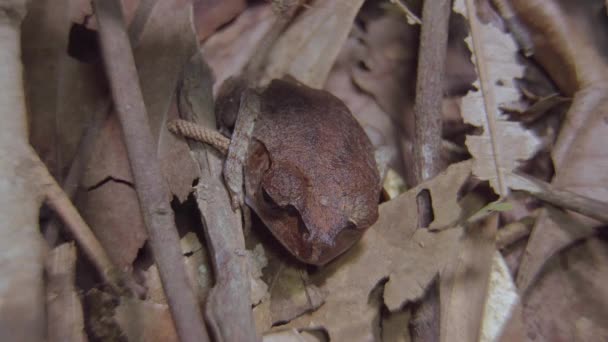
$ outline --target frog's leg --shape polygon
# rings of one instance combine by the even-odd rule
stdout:
[[[232,207],[235,211],[244,204],[243,186],[244,182],[243,168],[256,120],[260,113],[261,107],[259,95],[253,90],[248,89],[242,93],[235,127],[229,147],[224,166],[224,179],[231,196]]]

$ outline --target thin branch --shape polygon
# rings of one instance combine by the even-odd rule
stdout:
[[[76,248],[73,242],[71,243],[65,243],[51,250],[46,261],[46,287],[47,295],[46,310],[48,315],[47,324],[47,338],[51,341],[87,341],[84,325],[84,317],[82,307],[81,300],[75,285],[76,262],[77,258]]]
[[[168,130],[175,134],[200,142],[210,145],[215,148],[225,156],[228,152],[228,148],[230,144],[230,140],[217,131],[187,120],[177,119],[167,123]]]
[[[232,211],[229,193],[222,179],[223,158],[215,151],[199,142],[189,141],[193,157],[198,163],[201,175],[199,183],[196,188],[196,199],[203,219],[207,242],[217,281],[208,296],[205,312],[205,318],[214,337],[219,341],[257,341],[250,297],[250,281],[240,210]],[[211,72],[204,62],[201,55],[197,53],[184,69],[178,95],[180,116],[189,123],[207,132],[214,132],[209,128],[215,126],[213,105]]]
[[[514,190],[521,190],[527,192],[541,200],[561,208],[574,211],[604,223],[608,223],[608,203],[575,193],[571,191],[558,189],[551,184],[545,182],[523,174],[519,173],[509,175],[509,186]]]
[[[170,195],[167,184],[162,175],[154,146],[152,135],[129,40],[124,24],[122,9],[117,0],[94,0],[98,20],[102,54],[111,88],[116,111],[123,130],[126,147],[134,178],[143,218],[149,234],[151,248],[158,267],[162,283],[172,314],[178,335],[181,341],[208,341],[209,339],[195,295],[187,279],[173,214],[170,204]]]
[[[67,195],[48,171],[46,167],[33,150],[31,154],[39,181],[43,184],[46,202],[62,220],[66,228],[78,243],[79,246],[99,272],[103,280],[116,290],[120,288],[118,274],[112,262],[100,243],[72,203]]]
[[[414,159],[416,184],[418,184],[437,175],[442,169],[441,155],[442,133],[442,115],[443,83],[448,37],[448,26],[451,9],[451,0],[424,0],[422,14],[422,22],[418,60],[416,91],[414,111],[415,119]],[[417,314],[427,312],[432,314],[431,321],[439,322],[439,305],[438,294],[431,292],[421,304],[414,316],[413,325],[420,328],[413,337],[415,341],[439,341],[439,329],[433,325],[418,324],[418,319],[422,319],[423,315]],[[419,227],[426,227],[432,220],[432,209],[429,196],[422,192],[417,198],[419,217]]]
[[[414,111],[415,115],[415,142],[414,151],[417,182],[418,183],[433,177],[441,171],[442,167],[440,156],[441,147],[442,109],[444,72],[447,49],[448,25],[451,8],[449,0],[436,0],[432,1],[424,1],[423,8],[423,22],[421,30],[416,89],[416,94]]]

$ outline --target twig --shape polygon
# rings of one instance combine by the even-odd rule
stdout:
[[[117,114],[122,127],[125,141],[143,218],[149,234],[151,247],[179,337],[181,341],[205,341],[209,339],[202,318],[198,303],[187,279],[172,210],[169,204],[170,196],[167,185],[162,175],[156,153],[147,114],[139,84],[138,76],[124,22],[121,6],[116,0],[94,0],[98,20],[102,54],[106,69]]]
[[[75,281],[76,263],[77,257],[75,243],[65,243],[51,250],[45,266],[47,280],[46,289],[47,294],[46,309],[48,315],[47,324],[47,338],[51,341],[87,341],[84,326],[84,319],[81,301],[74,283]]]
[[[442,141],[442,117],[443,81],[448,39],[448,26],[451,9],[451,0],[424,0],[422,14],[422,22],[418,60],[416,94],[414,110],[415,118],[414,160],[415,164],[415,179],[418,184],[437,175],[441,170],[442,166],[440,154]],[[417,198],[420,228],[428,225],[432,220],[432,211],[429,193],[421,193]],[[439,322],[439,302],[436,293],[431,293],[422,303],[418,311],[432,313],[431,321]],[[414,340],[439,341],[439,329],[433,326],[418,324],[415,318],[412,324],[428,331],[418,331],[418,334],[413,336]],[[415,313],[413,317],[421,317]]]
[[[440,159],[441,143],[441,135],[444,68],[446,59],[448,30],[448,23],[451,9],[449,0],[437,0],[433,1],[425,1],[423,7],[423,22],[420,39],[415,105],[414,109],[415,117],[415,143],[414,150],[417,184],[432,177],[441,172],[442,164]]]
[[[116,290],[120,288],[118,274],[112,262],[96,237],[73,205],[68,196],[54,179],[36,153],[32,151],[32,158],[39,181],[43,184],[46,201],[49,206],[61,219],[80,247],[99,272],[103,280]]]
[[[520,190],[525,191],[541,200],[549,203],[555,206],[574,211],[604,223],[608,223],[608,203],[594,199],[566,190],[557,189],[553,185],[526,175],[520,173],[509,175],[509,186],[514,190]]]
[[[204,222],[205,231],[216,278],[216,282],[208,297],[205,313],[205,318],[215,338],[219,341],[255,341],[257,337],[251,306],[250,291],[250,280],[241,220],[241,211],[232,211],[230,198],[222,178],[222,158],[215,151],[199,142],[189,142],[193,157],[199,164],[201,175],[196,191],[197,202]],[[213,106],[211,73],[200,55],[196,54],[185,68],[179,89],[179,104],[180,116],[192,122],[197,128],[214,132],[209,127],[215,127]]]
[[[166,127],[173,133],[179,135],[210,145],[215,148],[225,156],[227,154],[230,141],[230,139],[224,136],[216,130],[210,129],[190,121],[179,119],[168,122]]]

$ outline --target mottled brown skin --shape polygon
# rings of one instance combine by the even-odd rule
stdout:
[[[379,176],[371,143],[363,130],[343,102],[326,91],[316,90],[291,81],[274,80],[261,95],[261,112],[256,122],[245,165],[245,182],[246,202],[258,215],[274,235],[292,254],[305,263],[322,265],[332,260],[357,242],[365,230],[377,220],[380,191]]]

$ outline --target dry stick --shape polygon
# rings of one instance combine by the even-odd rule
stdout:
[[[45,267],[46,273],[46,288],[47,294],[46,309],[48,317],[47,320],[47,339],[50,341],[87,341],[84,326],[84,320],[81,300],[75,285],[76,262],[77,258],[76,247],[73,243],[65,243],[53,249],[49,254],[47,258]]]
[[[608,223],[608,203],[585,196],[566,190],[561,190],[556,188],[551,184],[520,173],[516,174],[510,174],[509,185],[513,190],[521,190],[527,192],[541,200],[549,203],[555,206],[574,211],[604,223]]]
[[[135,183],[143,218],[149,234],[151,248],[158,266],[161,280],[170,308],[178,335],[181,341],[209,341],[196,298],[188,282],[182,259],[178,235],[172,210],[169,204],[170,194],[160,169],[150,128],[131,48],[124,24],[122,9],[117,0],[94,0],[99,29],[102,54],[111,88],[116,111],[122,127],[128,155]]]
[[[250,282],[240,210],[232,211],[228,190],[224,184],[222,176],[222,157],[210,148],[202,144],[189,141],[193,157],[199,165],[200,179],[196,189],[196,199],[203,220],[207,243],[215,275],[215,283],[208,296],[205,311],[205,317],[212,335],[219,341],[257,341],[254,321],[251,307]],[[212,79],[211,72],[204,62],[200,54],[196,54],[185,67],[178,88],[178,106],[181,117],[199,125],[197,129],[212,131],[208,127],[215,127],[212,90]],[[200,136],[214,136],[206,133]],[[223,137],[225,143],[229,143],[228,139]]]
[[[118,274],[107,254],[93,233],[71,202],[69,198],[52,176],[42,161],[41,161],[36,153],[32,150],[31,157],[38,178],[42,184],[47,203],[51,209],[53,209],[62,220],[68,230],[74,237],[83,251],[99,272],[103,280],[116,290],[119,289],[119,281]]]
[[[177,135],[183,136],[190,139],[210,145],[218,150],[224,156],[226,156],[228,152],[228,148],[230,144],[230,139],[226,137],[216,130],[208,128],[193,122],[181,119],[176,119],[167,123],[167,127],[169,131]]]
[[[440,155],[442,138],[441,134],[442,120],[443,79],[447,49],[449,16],[451,11],[451,0],[424,0],[422,14],[422,22],[418,60],[416,94],[414,110],[415,116],[415,142],[414,146],[415,176],[418,184],[437,175],[441,170],[442,166]],[[414,341],[439,341],[439,330],[436,323],[439,322],[439,304],[437,292],[428,291],[420,307],[414,314],[412,325],[417,328],[413,329],[412,337]],[[422,193],[417,198],[420,227],[427,226],[431,220],[431,205],[428,193]]]
[[[442,118],[443,78],[447,49],[448,27],[451,0],[428,0],[423,3],[423,23],[421,31],[416,90],[416,94],[414,110],[415,116],[415,142],[414,151],[416,184],[418,184],[435,176],[441,171],[442,166],[440,154],[442,141],[441,134]]]

